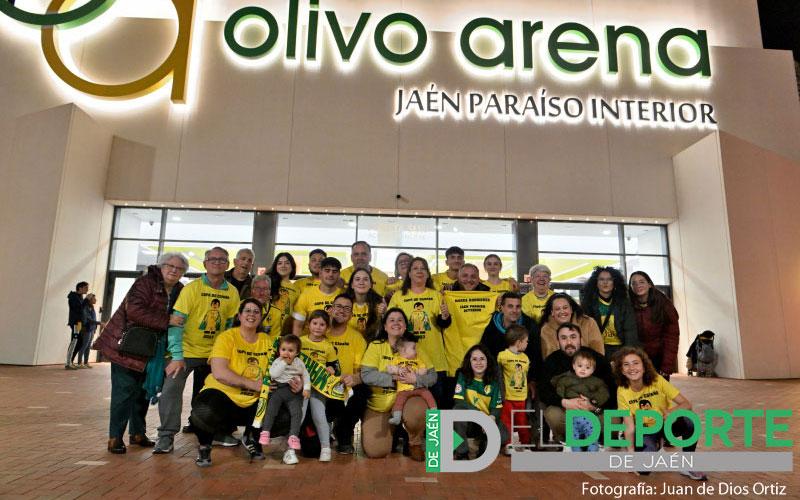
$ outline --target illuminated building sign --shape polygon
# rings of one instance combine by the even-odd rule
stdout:
[[[632,45],[637,79],[661,78],[674,82],[698,82],[711,78],[711,65],[706,31],[675,27],[652,38],[639,27],[606,25],[599,34],[583,24],[569,21],[549,27],[544,21],[517,21],[478,17],[466,23],[455,37],[454,54],[466,71],[492,76],[497,71],[533,75],[537,70],[561,75],[565,78],[581,78],[600,70],[604,81],[618,74],[621,66],[619,48],[624,42]],[[274,53],[280,39],[284,41],[283,60],[317,64],[321,40],[330,40],[341,65],[346,66],[361,54],[360,48],[368,44],[379,64],[391,71],[412,72],[428,60],[433,50],[427,29],[416,16],[401,11],[378,18],[362,11],[348,37],[334,10],[321,10],[319,0],[310,0],[301,13],[300,0],[289,0],[287,19],[279,21],[269,10],[258,6],[240,8],[228,18],[223,29],[225,45],[235,56],[250,61],[259,61]],[[429,89],[399,89],[393,99],[395,120],[411,115],[422,117],[487,118],[545,123],[553,121],[626,124],[673,127],[715,127],[713,105],[702,102],[678,102],[648,98],[611,98],[547,95],[547,89],[542,88],[528,94],[502,94],[438,89],[434,82]],[[107,84],[90,81],[75,73],[61,60],[56,29],[72,28],[88,22],[107,10],[114,0],[93,0],[70,11],[73,0],[51,0],[45,14],[35,14],[21,9],[4,0],[0,0],[0,11],[19,22],[40,28],[43,54],[52,71],[67,85],[85,94],[107,99],[131,99],[147,94],[172,80],[171,100],[175,103],[185,102],[197,0],[171,0],[177,13],[178,33],[174,47],[166,59],[153,72],[134,81],[121,84]],[[251,21],[260,24],[266,32],[265,40],[254,46],[241,42],[241,30]],[[394,47],[386,39],[399,30],[408,33],[412,41],[404,51]],[[477,47],[476,39],[491,37],[494,47],[487,53]],[[684,57],[674,57],[675,48],[682,48]],[[319,36],[324,27],[331,38]],[[537,50],[543,64],[535,65]]]

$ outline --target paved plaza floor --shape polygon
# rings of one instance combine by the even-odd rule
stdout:
[[[193,435],[178,434],[174,454],[153,456],[150,451],[130,446],[126,455],[111,455],[106,450],[110,385],[108,363],[97,363],[92,370],[65,371],[62,366],[26,367],[0,366],[1,407],[0,414],[0,498],[235,498],[242,497],[332,499],[366,498],[467,499],[533,498],[566,500],[599,496],[583,494],[587,485],[636,485],[641,482],[658,488],[693,488],[674,498],[699,497],[698,483],[676,473],[655,473],[645,477],[629,473],[557,473],[511,472],[509,457],[500,456],[488,470],[470,474],[425,473],[424,465],[396,453],[385,459],[369,459],[361,455],[335,455],[331,464],[301,457],[299,466],[282,465],[280,445],[269,448],[267,461],[249,463],[242,448],[224,449],[214,447],[212,468],[202,469],[195,466],[196,441]],[[800,405],[800,381],[744,381],[724,379],[701,379],[675,375],[672,380],[693,403],[695,410],[746,408],[792,408],[796,413]],[[708,483],[726,492],[722,498],[771,498],[775,495],[758,495],[756,483],[785,486],[785,498],[800,498],[800,473],[759,473],[711,472]],[[764,441],[765,425],[760,420],[753,431],[754,451],[766,450]],[[148,435],[154,437],[159,418],[155,406],[148,412]],[[799,443],[800,429],[796,415],[790,422],[790,431],[785,435]],[[742,427],[736,425],[730,436],[741,450]],[[748,487],[749,494],[737,494],[732,486]],[[793,447],[796,463],[800,446]],[[188,403],[184,405],[184,422],[188,411]],[[725,452],[720,444],[712,449]],[[701,444],[699,450],[709,450]]]

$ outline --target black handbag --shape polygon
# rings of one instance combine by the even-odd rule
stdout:
[[[161,333],[157,331],[144,327],[134,326],[127,327],[127,301],[125,307],[125,323],[126,327],[118,344],[118,351],[123,354],[145,358],[150,358],[155,355],[158,339]]]
[[[133,326],[124,331],[119,342],[118,351],[123,354],[146,358],[154,357],[155,353],[159,332],[143,327]]]

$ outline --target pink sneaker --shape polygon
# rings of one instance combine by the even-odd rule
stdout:
[[[259,443],[262,445],[269,445],[270,441],[270,432],[268,431],[261,431],[259,439]]]
[[[298,437],[294,435],[293,435],[288,438],[287,442],[290,449],[296,450],[300,450],[301,446],[300,445],[300,441]]]

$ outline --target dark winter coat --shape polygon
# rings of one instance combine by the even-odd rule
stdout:
[[[113,314],[106,327],[92,347],[99,351],[112,362],[129,369],[140,372],[144,371],[147,359],[123,354],[118,351],[118,345],[123,333],[128,326],[139,326],[155,330],[166,334],[168,328],[172,305],[170,297],[166,291],[162,274],[158,266],[150,265],[147,273],[136,280],[127,294],[119,308]],[[178,282],[173,290],[172,297],[177,298],[179,292],[183,285]]]

